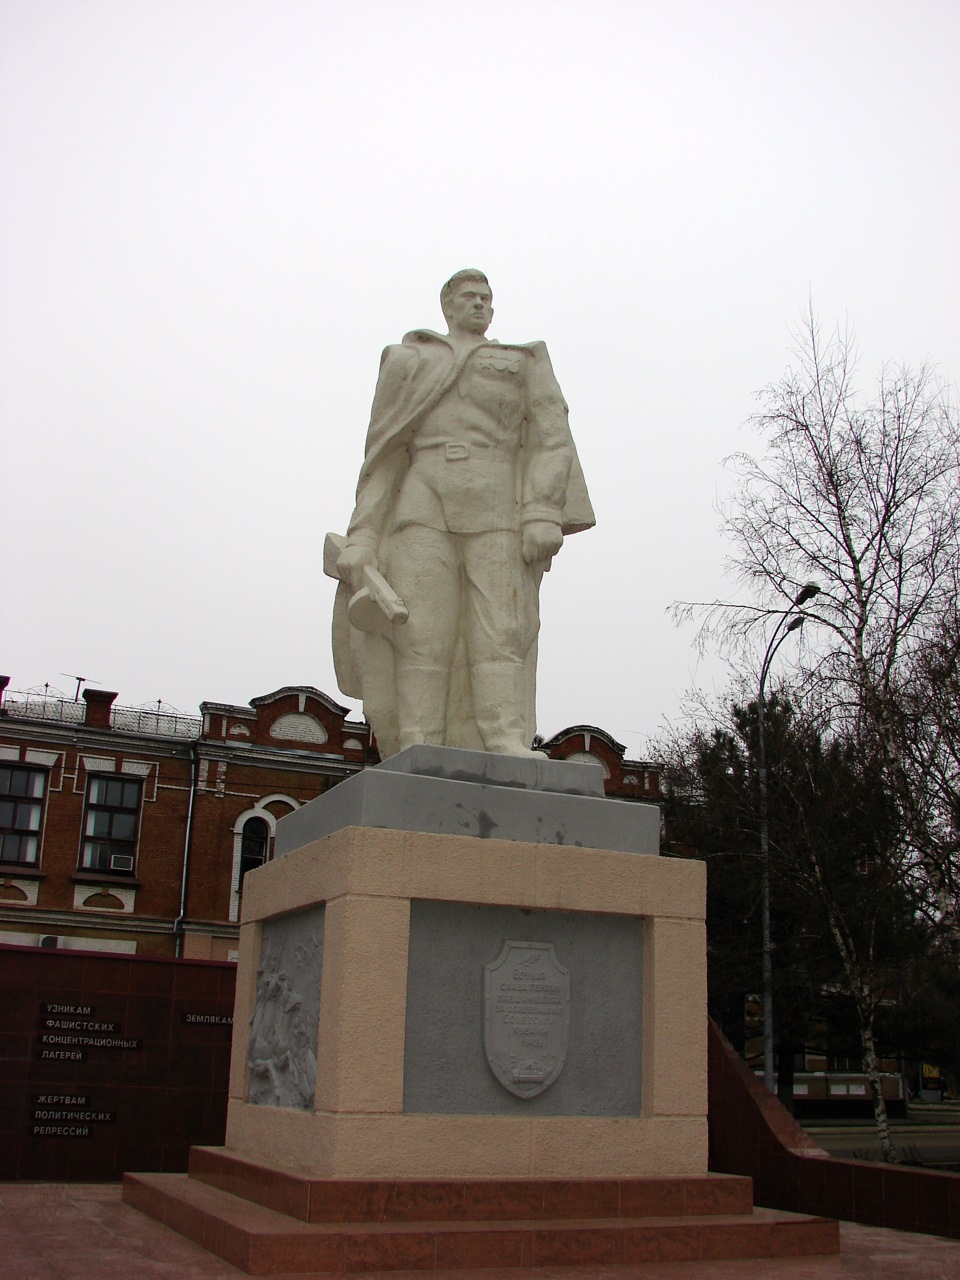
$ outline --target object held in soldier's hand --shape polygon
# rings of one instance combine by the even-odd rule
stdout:
[[[378,570],[366,564],[362,570],[363,586],[348,600],[347,613],[351,624],[360,632],[387,634],[392,624],[404,624],[408,618],[408,611],[403,601]],[[324,573],[330,577],[340,579],[337,562],[346,545],[346,537],[333,533],[328,533],[325,540],[323,558]]]
[[[379,633],[387,632],[392,625],[406,623],[409,615],[402,599],[392,588],[380,572],[369,565],[364,565],[362,573],[364,586],[349,599],[348,614],[351,624],[360,631]]]

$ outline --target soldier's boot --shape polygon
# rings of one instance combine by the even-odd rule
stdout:
[[[544,758],[542,753],[532,750],[526,738],[526,683],[523,663],[514,661],[479,662],[471,668],[471,681],[477,726],[486,751],[514,756]]]
[[[399,732],[399,750],[418,744],[444,745],[447,689],[449,674],[445,668],[396,662],[397,701]]]

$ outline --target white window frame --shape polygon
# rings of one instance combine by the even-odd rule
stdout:
[[[233,839],[233,851],[231,875],[231,886],[229,906],[229,920],[236,923],[239,919],[240,905],[240,872],[243,831],[246,822],[253,818],[263,819],[268,829],[268,862],[272,858],[277,819],[265,806],[276,803],[282,803],[288,805],[292,811],[300,807],[299,802],[289,795],[277,793],[259,799],[252,808],[246,810],[238,816],[232,829]]]

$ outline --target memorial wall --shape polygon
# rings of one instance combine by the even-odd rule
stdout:
[[[185,1171],[190,1145],[223,1142],[236,966],[229,964],[0,947],[0,1179],[107,1181],[119,1178],[125,1170]]]

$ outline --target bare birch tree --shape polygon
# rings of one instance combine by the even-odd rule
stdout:
[[[805,583],[816,582],[820,592],[803,610],[807,617],[805,674],[831,702],[836,716],[858,735],[874,736],[907,834],[902,855],[925,880],[932,909],[960,949],[956,832],[956,774],[933,806],[924,773],[924,745],[914,740],[919,724],[936,735],[929,706],[919,715],[924,655],[955,610],[960,572],[960,426],[944,386],[928,369],[883,368],[873,397],[864,402],[856,391],[856,355],[851,338],[838,332],[825,341],[811,312],[798,336],[796,365],[762,392],[754,425],[767,440],[763,456],[740,453],[728,460],[739,482],[722,524],[733,549],[729,565],[752,599],[746,606],[723,601],[674,607],[678,621],[696,615],[701,622],[700,640],[752,647],[771,616],[791,610]]]

